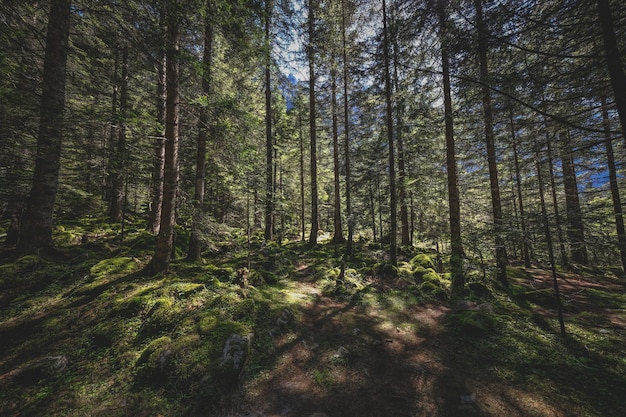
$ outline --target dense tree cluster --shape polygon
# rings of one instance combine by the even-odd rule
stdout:
[[[168,269],[177,229],[190,232],[187,260],[196,262],[220,225],[242,229],[267,242],[295,238],[315,245],[322,234],[352,255],[354,239],[370,239],[384,244],[394,265],[405,246],[421,246],[449,257],[454,291],[460,291],[474,265],[493,266],[498,282],[506,288],[508,262],[626,265],[626,242],[621,197],[626,124],[625,33],[626,11],[617,0],[544,1],[436,0],[307,0],[52,0],[0,1],[0,214],[4,223],[19,222],[19,253],[54,253],[53,230],[56,219],[107,215],[112,223],[124,224],[126,216],[143,216],[156,238],[155,254],[144,271],[152,275]]]

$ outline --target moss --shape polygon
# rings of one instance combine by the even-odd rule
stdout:
[[[153,336],[159,333],[166,331],[171,330],[179,319],[179,315],[181,312],[181,308],[174,303],[170,298],[159,298],[154,304],[147,314],[145,319],[142,324],[140,330],[140,337],[144,338]]]
[[[136,271],[139,267],[138,261],[133,258],[127,257],[120,257],[116,258],[111,258],[103,260],[94,265],[90,270],[90,274],[95,278],[100,278],[111,275],[122,275],[129,274]]]
[[[448,298],[448,294],[446,290],[436,283],[432,281],[425,281],[419,285],[419,289],[422,294],[436,299],[442,301],[446,301]]]
[[[110,315],[119,316],[128,318],[136,316],[140,312],[144,309],[147,302],[147,297],[143,296],[131,296],[133,297],[126,298],[118,302],[111,310]]]
[[[462,334],[472,336],[483,337],[495,332],[495,321],[493,317],[484,311],[477,311],[468,310],[457,313],[451,316],[455,325]]]
[[[410,262],[414,267],[416,266],[420,266],[424,268],[430,268],[435,269],[435,264],[430,256],[426,254],[422,253],[418,254],[412,258]]]

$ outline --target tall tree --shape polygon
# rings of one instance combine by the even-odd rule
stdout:
[[[309,245],[314,246],[317,242],[317,236],[319,229],[318,198],[317,150],[316,129],[316,101],[315,85],[316,81],[315,64],[315,44],[316,38],[315,31],[316,27],[315,22],[315,10],[317,6],[316,0],[309,0],[307,26],[308,24],[308,34],[307,55],[309,70],[309,119],[310,153],[311,198],[311,227],[309,241]]]
[[[574,262],[586,265],[588,262],[588,256],[585,242],[583,221],[576,175],[574,161],[568,132],[562,131],[559,135],[559,140],[561,147],[561,158],[563,174],[563,181],[565,192],[567,223],[568,223],[567,234],[570,245],[571,259]]]
[[[129,65],[129,46],[124,44],[121,48],[121,73],[119,79],[114,81],[119,84],[119,102],[113,123],[112,130],[116,132],[117,136],[117,142],[109,144],[113,148],[112,159],[110,166],[111,184],[109,210],[109,221],[113,223],[121,221],[124,202],[124,184],[126,180],[126,155],[127,151],[126,140],[126,120],[128,111],[129,101],[128,81],[129,75],[128,67]],[[113,88],[117,89],[117,85]]]
[[[444,96],[444,108],[447,176],[450,233],[451,239],[451,252],[450,265],[452,276],[452,292],[459,295],[464,289],[465,279],[463,268],[463,260],[464,254],[461,233],[460,199],[459,195],[455,140],[454,136],[453,113],[451,94],[450,69],[448,46],[448,20],[446,12],[447,0],[438,0],[437,4],[439,21],[439,31],[441,54],[443,88]]]
[[[166,60],[167,64],[166,77],[166,92],[165,155],[164,182],[160,232],[157,238],[155,253],[143,271],[147,275],[155,275],[165,271],[169,268],[174,241],[174,228],[176,221],[176,201],[179,177],[179,164],[178,159],[179,143],[180,63],[179,51],[180,47],[180,6],[177,1],[168,0],[165,8],[167,25]]]
[[[20,230],[18,249],[20,253],[38,253],[53,248],[52,233],[52,220],[59,180],[60,161],[63,136],[66,72],[70,24],[70,0],[51,0],[45,49],[39,126],[36,158],[32,184]]]
[[[341,19],[342,53],[343,79],[343,93],[344,115],[344,153],[345,177],[346,211],[348,226],[348,235],[346,247],[346,252],[349,258],[353,256],[353,244],[354,220],[352,210],[351,190],[352,186],[351,181],[350,136],[350,120],[349,103],[348,86],[349,82],[348,77],[347,36],[347,13],[346,0],[341,0]]]
[[[337,107],[337,67],[334,47],[331,53],[331,69],[330,73],[331,81],[331,108],[332,130],[333,164],[334,190],[334,205],[333,224],[334,232],[332,240],[333,243],[344,243],[345,239],[343,235],[343,231],[341,211],[340,177],[339,156],[340,151],[339,146],[338,122]]]
[[[211,122],[209,116],[208,106],[211,99],[212,90],[213,56],[214,24],[213,25],[214,14],[213,0],[206,0],[204,40],[202,66],[202,93],[206,99],[205,104],[201,109],[198,121],[198,129],[196,153],[196,169],[194,193],[194,210],[197,212],[192,221],[192,231],[190,237],[189,248],[187,256],[187,260],[192,262],[200,259],[202,247],[200,232],[205,193],[207,154],[207,145]]]
[[[383,50],[384,68],[386,115],[386,130],[388,146],[389,171],[390,201],[390,259],[393,266],[397,265],[397,202],[395,164],[394,138],[393,119],[392,95],[390,65],[390,48],[389,33],[386,6],[386,1],[382,0],[383,28]]]
[[[265,67],[264,71],[265,83],[265,127],[266,149],[266,184],[265,207],[265,224],[264,237],[267,242],[272,239],[274,224],[274,192],[275,184],[273,155],[274,157],[274,142],[272,126],[272,104],[271,81],[272,43],[271,29],[271,25],[273,10],[273,0],[265,0],[265,12],[264,16],[265,24]]]
[[[515,177],[516,189],[519,207],[519,213],[521,221],[522,247],[522,255],[525,267],[530,268],[531,267],[529,238],[527,228],[527,220],[525,215],[524,204],[522,193],[521,174],[517,144],[517,137],[513,114],[513,110],[511,107],[509,115],[509,118],[511,134],[511,140],[513,151]]]
[[[496,262],[498,270],[497,276],[500,283],[506,288],[508,287],[506,267],[508,263],[505,243],[502,236],[503,230],[503,218],[500,195],[496,155],[495,144],[495,137],[493,127],[493,112],[491,100],[490,83],[490,79],[487,55],[488,50],[487,39],[488,35],[483,19],[482,0],[474,0],[474,4],[476,15],[476,27],[478,34],[478,47],[480,67],[480,79],[482,94],[483,115],[489,174],[492,205],[492,212],[495,230]]]

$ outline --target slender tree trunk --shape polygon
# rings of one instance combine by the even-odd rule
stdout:
[[[613,18],[610,7],[609,0],[597,0],[598,9],[605,49],[605,55],[613,89],[616,104],[622,128],[622,132],[626,132],[626,77],[623,69],[620,51],[618,45],[615,32]]]
[[[333,146],[333,162],[334,184],[334,215],[333,220],[334,234],[331,242],[336,244],[345,242],[342,223],[341,210],[340,179],[339,158],[339,140],[338,127],[337,104],[336,92],[337,88],[336,81],[337,76],[336,67],[336,62],[334,52],[331,52],[331,102]]]
[[[399,61],[398,54],[398,48],[397,29],[395,29],[393,39],[393,67],[394,89],[396,96],[396,134],[398,162],[398,202],[400,213],[401,246],[411,246],[411,239],[409,229],[409,219],[407,201],[407,176],[405,164],[404,143],[403,133],[404,129],[403,123],[404,119],[404,99],[399,84],[398,65]],[[392,19],[396,27],[398,24]]]
[[[165,129],[166,107],[166,70],[167,62],[164,48],[160,53],[158,64],[158,78],[157,91],[156,112],[159,129],[155,138],[153,150],[153,165],[151,183],[151,207],[148,224],[148,230],[154,234],[159,234],[161,217],[163,194],[163,184],[165,157]],[[165,27],[164,7],[161,7],[161,27]]]
[[[460,203],[454,133],[450,78],[450,69],[448,53],[448,46],[447,19],[445,9],[448,0],[438,0],[438,9],[439,17],[443,83],[446,150],[447,156],[446,160],[450,227],[451,243],[451,254],[450,265],[452,277],[452,290],[454,294],[461,294],[464,289],[465,281],[463,270],[463,258],[464,254],[461,236],[461,226]]]
[[[525,268],[531,268],[529,237],[528,234],[522,193],[521,176],[519,160],[517,148],[517,138],[513,115],[513,111],[512,108],[509,116],[511,132],[512,144],[514,156],[514,164],[516,188],[519,205],[519,213],[521,221],[522,243],[522,252]]]
[[[489,86],[490,79],[489,76],[487,54],[487,35],[485,26],[483,21],[482,0],[474,0],[476,15],[476,23],[478,34],[478,42],[480,66],[480,75],[484,116],[484,124],[490,182],[490,186],[492,202],[492,208],[495,233],[496,257],[496,262],[498,270],[498,281],[506,288],[508,288],[508,282],[506,269],[508,262],[506,251],[506,246],[502,234],[504,228],[498,177],[495,144],[495,138],[493,130],[493,117],[490,91]]]
[[[346,252],[349,258],[353,257],[353,244],[354,222],[352,210],[351,193],[351,174],[350,151],[350,117],[349,106],[348,83],[348,68],[346,30],[346,11],[345,0],[342,0],[342,60],[343,70],[344,126],[344,161],[345,165],[346,207],[346,213],[348,225],[348,237],[346,247]]]
[[[198,130],[196,156],[196,172],[194,196],[194,210],[199,214],[203,212],[205,194],[207,155],[207,144],[209,136],[210,124],[208,109],[202,107],[198,122]],[[212,85],[212,69],[213,47],[214,31],[212,18],[214,14],[212,0],[207,0],[206,5],[207,11],[205,21],[204,47],[202,64],[203,68],[202,88],[203,92],[207,99],[207,103],[210,102]],[[192,221],[192,228],[187,257],[187,261],[194,262],[201,258],[202,244],[200,237],[200,223],[203,216],[195,215]]]
[[[386,1],[382,0],[383,18],[383,51],[385,74],[385,91],[386,113],[386,122],[388,145],[389,169],[390,199],[390,258],[392,265],[397,266],[397,204],[394,142],[393,119],[392,96],[389,52],[390,46],[387,21],[386,5]]]
[[[548,251],[549,259],[553,281],[553,285],[557,307],[557,312],[560,328],[561,337],[566,337],[566,332],[564,322],[560,292],[557,275],[553,246],[545,201],[544,194],[544,188],[541,167],[539,161],[539,151],[537,151],[536,161],[537,177],[539,185],[539,190],[543,223],[545,236],[548,246]]]
[[[265,59],[265,112],[266,146],[266,184],[265,217],[265,225],[264,238],[268,243],[272,238],[274,226],[273,224],[274,198],[274,165],[273,159],[274,151],[274,146],[272,134],[271,73],[271,47],[272,49],[271,34],[272,0],[265,0],[265,40],[266,44]]]
[[[179,80],[180,76],[179,59],[179,46],[180,40],[178,6],[168,1],[167,16],[167,82],[165,137],[166,138],[165,153],[164,186],[160,232],[157,238],[155,253],[144,269],[144,273],[151,276],[163,272],[168,269],[174,247],[174,229],[176,221],[176,197],[178,189],[179,172],[178,157],[179,133]]]
[[[118,111],[114,120],[117,127],[117,143],[112,154],[111,169],[111,196],[109,210],[109,221],[112,223],[121,221],[124,202],[124,189],[126,161],[126,122],[128,103],[128,68],[129,50],[127,44],[122,48],[121,71],[121,76],[119,80],[119,90],[120,94]]]
[[[581,210],[574,162],[569,139],[568,132],[560,132],[559,139],[561,146],[561,156],[565,194],[567,219],[568,224],[567,233],[570,245],[571,257],[572,261],[584,265],[588,264],[588,255],[585,243],[583,223]]]
[[[375,243],[377,239],[376,217],[375,204],[373,189],[371,181],[368,182],[368,183],[370,206],[372,226],[373,240]]]
[[[315,10],[316,4],[315,0],[310,0],[308,15],[308,25],[309,43],[307,47],[307,52],[309,68],[309,79],[310,135],[310,161],[311,183],[311,228],[310,232],[309,245],[313,246],[317,244],[317,236],[319,229],[318,196],[317,171],[317,152],[316,129],[316,103],[315,84],[316,80],[315,69]]]
[[[554,210],[555,220],[557,231],[557,237],[559,241],[559,246],[562,266],[566,266],[569,264],[569,260],[565,245],[565,240],[563,234],[563,224],[559,208],[557,195],[557,191],[555,177],[554,162],[549,134],[546,127],[546,140],[547,148],[546,146],[549,168],[550,181],[552,200]]]
[[[304,243],[305,239],[305,184],[304,173],[305,169],[304,164],[304,142],[302,120],[302,110],[298,101],[298,115],[299,137],[299,147],[300,169],[299,173],[300,179],[300,210],[301,232],[301,239]]]
[[[30,253],[36,254],[53,249],[52,232],[52,220],[58,187],[63,131],[63,121],[65,101],[65,88],[70,22],[70,0],[51,0],[45,50],[39,128],[37,140],[37,150],[32,185],[26,204],[26,209],[22,218],[18,244],[18,251],[23,254]]]
[[[610,122],[606,100],[604,94],[601,98],[602,102],[602,113],[605,131],[605,145],[607,157],[607,163],[609,171],[609,180],[613,205],[618,241],[618,245],[622,264],[622,268],[626,273],[626,232],[624,224],[623,212],[618,183],[617,176],[617,170],[610,131]]]

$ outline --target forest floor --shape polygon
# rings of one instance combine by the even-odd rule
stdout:
[[[611,271],[585,268],[559,272],[567,337],[560,336],[550,272],[541,268],[509,267],[510,291],[497,290],[479,267],[468,266],[468,275],[474,284],[463,299],[450,299],[446,274],[435,274],[430,257],[406,253],[397,271],[391,271],[379,246],[359,242],[356,259],[345,262],[335,246],[322,244],[311,250],[299,243],[248,250],[241,236],[230,236],[226,243],[214,246],[201,263],[190,264],[177,259],[168,274],[150,278],[137,275],[151,253],[153,239],[138,227],[130,229],[124,242],[119,242],[118,230],[93,219],[57,230],[56,239],[66,256],[61,260],[16,256],[9,250],[0,253],[0,416],[218,416],[222,417],[475,416],[622,417],[626,386],[626,287]],[[251,340],[242,371],[224,372],[225,343],[233,333]]]

